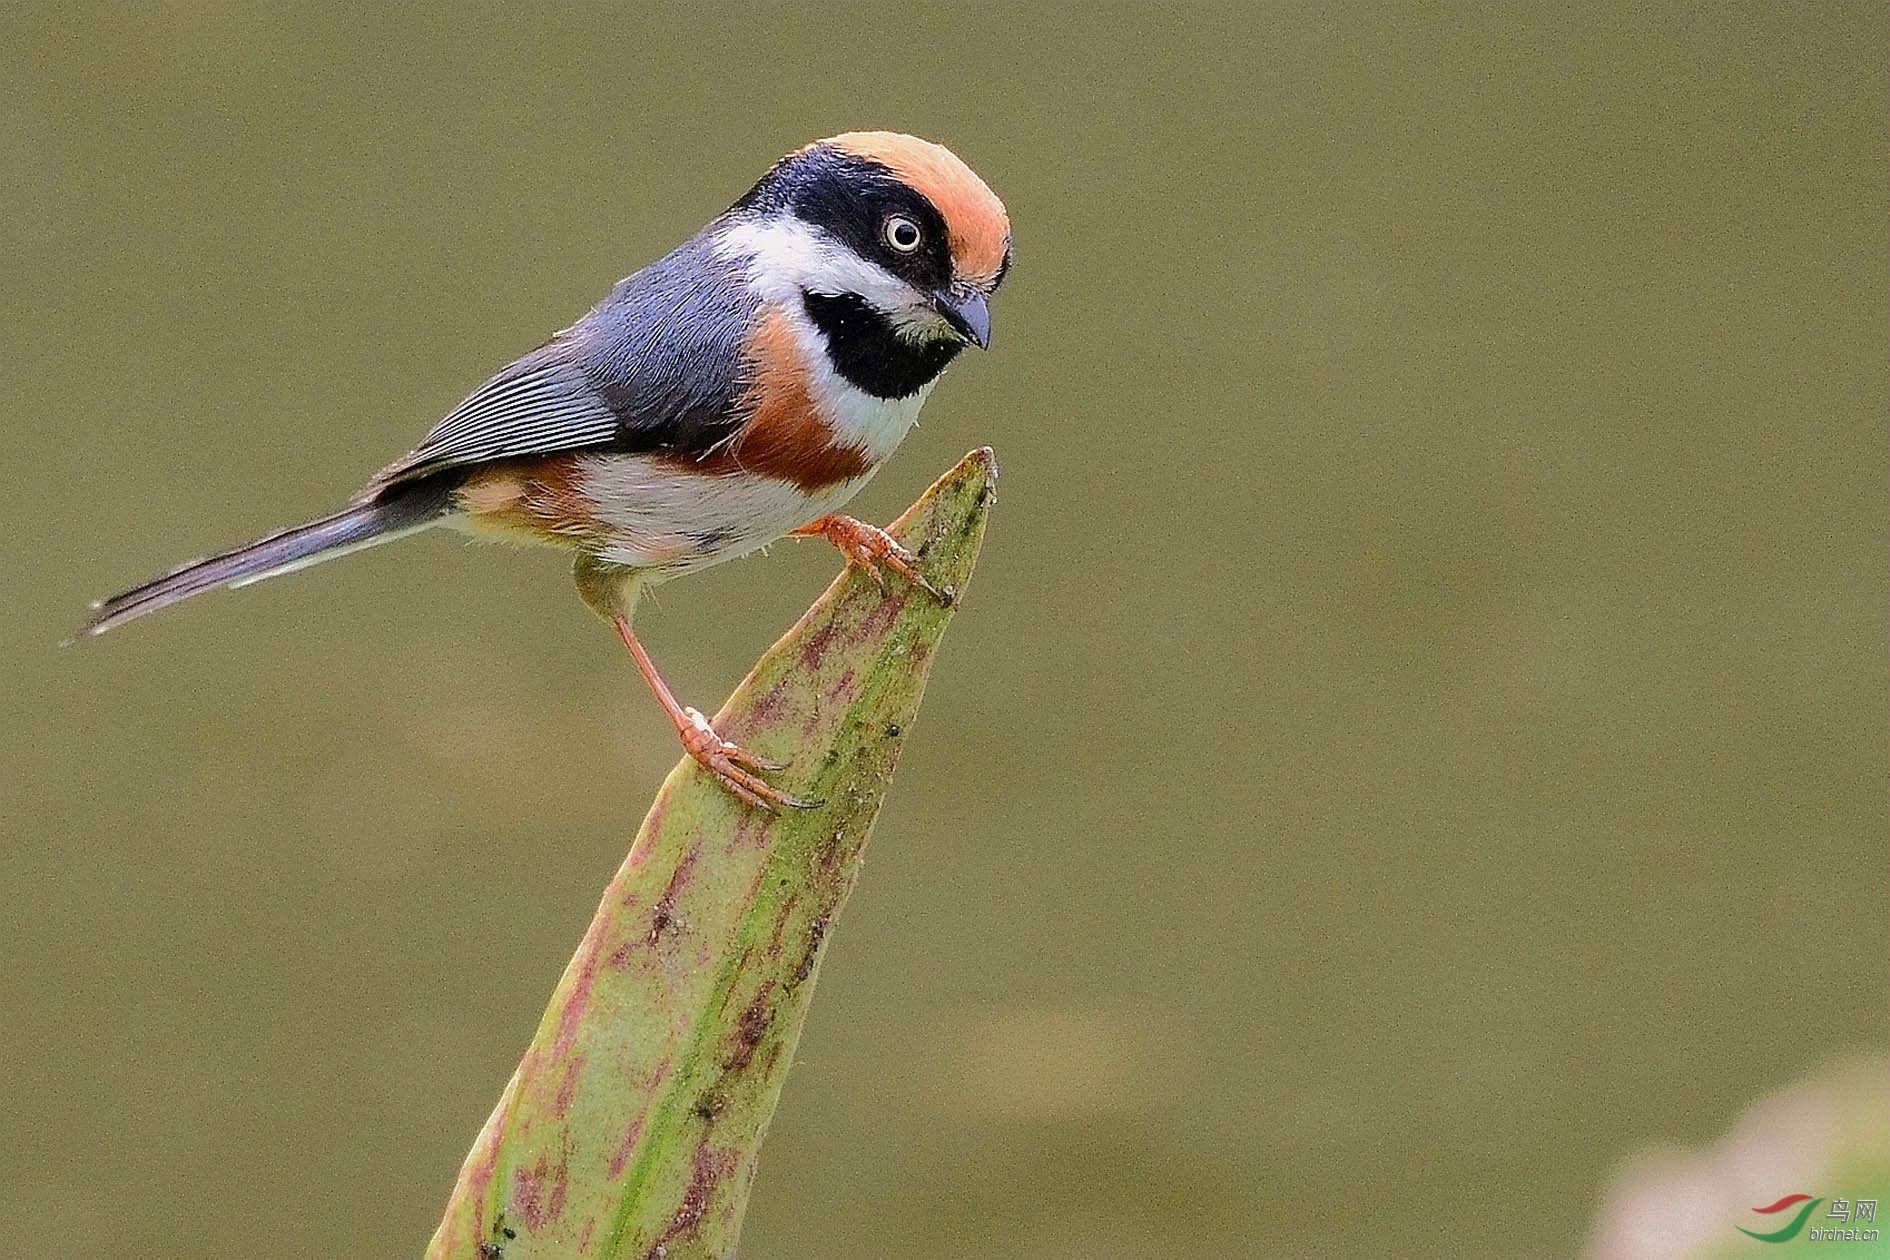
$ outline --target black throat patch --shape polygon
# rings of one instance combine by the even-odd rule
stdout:
[[[802,294],[808,315],[825,336],[833,366],[846,381],[870,395],[885,399],[906,398],[936,379],[964,346],[952,338],[912,342],[900,336],[888,318],[855,293],[828,295],[806,292]]]

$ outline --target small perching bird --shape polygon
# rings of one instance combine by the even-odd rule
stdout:
[[[826,536],[878,579],[885,568],[924,586],[910,555],[880,529],[838,513],[903,439],[940,374],[964,346],[989,344],[989,298],[1011,263],[1010,223],[1003,204],[949,149],[899,133],[859,131],[816,142],[782,159],[746,194],[675,251],[623,280],[587,315],[485,382],[438,423],[415,450],[377,474],[345,510],[187,565],[98,603],[83,631],[93,636],[208,589],[246,585],[437,525],[571,549],[581,598],[618,633],[693,757],[744,800],[765,807],[805,805],[760,777],[777,767],[722,739],[701,713],[676,701],[631,627],[642,587],[745,554],[789,534]]]

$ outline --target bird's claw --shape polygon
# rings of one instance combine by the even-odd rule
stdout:
[[[919,570],[916,557],[887,533],[875,526],[844,515],[834,514],[821,517],[793,531],[795,536],[824,536],[841,550],[849,565],[863,570],[883,593],[886,589],[884,571],[889,569],[929,594],[942,605],[949,605],[950,600],[931,585]]]
[[[747,803],[774,812],[784,808],[804,809],[817,807],[822,802],[805,800],[776,788],[758,776],[762,773],[777,772],[786,768],[783,764],[770,761],[720,737],[705,716],[691,706],[682,710],[690,725],[680,731],[685,751],[732,792]]]

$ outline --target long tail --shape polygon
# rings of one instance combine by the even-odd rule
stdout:
[[[355,505],[332,515],[265,537],[215,556],[192,561],[94,605],[92,618],[82,627],[81,634],[95,636],[137,618],[216,587],[239,587],[398,538],[433,524],[450,509],[450,493],[446,488],[421,482],[383,492],[384,497]]]

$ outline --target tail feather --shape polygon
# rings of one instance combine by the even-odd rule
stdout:
[[[433,524],[449,509],[449,495],[444,489],[417,482],[384,499],[360,503],[332,515],[270,535],[215,556],[189,561],[170,571],[95,604],[81,634],[93,636],[212,588],[243,586],[401,537]]]

